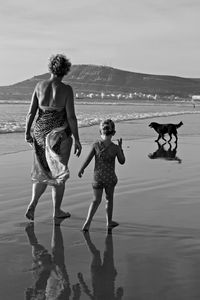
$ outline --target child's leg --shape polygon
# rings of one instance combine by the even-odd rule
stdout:
[[[118,223],[112,220],[113,210],[113,204],[114,192],[115,186],[108,186],[110,187],[105,187],[106,199],[106,211],[107,225],[110,229],[111,228],[115,227],[119,225]]]
[[[98,207],[101,202],[102,198],[103,188],[93,188],[94,196],[94,201],[91,203],[89,208],[87,217],[82,229],[84,231],[88,231],[90,226],[90,224],[94,215],[95,214]]]

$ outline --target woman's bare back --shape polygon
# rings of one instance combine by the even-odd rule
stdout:
[[[49,79],[44,81],[39,82],[36,88],[36,92],[38,100],[39,107],[42,108],[58,109],[62,109],[66,106],[66,102],[68,93],[68,90],[69,86],[65,85],[65,84],[58,80],[53,80]]]

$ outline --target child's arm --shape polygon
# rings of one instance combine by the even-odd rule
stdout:
[[[82,177],[82,176],[84,172],[84,170],[88,165],[91,161],[95,154],[94,146],[92,146],[91,150],[88,155],[86,159],[78,173],[78,176],[81,177]]]
[[[122,147],[122,140],[121,137],[118,141],[117,157],[117,158],[120,164],[124,164],[125,162],[125,158]]]

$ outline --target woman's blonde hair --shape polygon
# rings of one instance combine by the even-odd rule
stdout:
[[[61,54],[55,54],[57,55],[53,55],[50,57],[48,67],[50,72],[55,75],[59,77],[62,77],[66,75],[70,70],[71,66],[71,62],[67,59],[65,55]]]

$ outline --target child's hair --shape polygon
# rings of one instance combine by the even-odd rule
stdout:
[[[100,132],[106,135],[106,136],[110,135],[114,135],[116,131],[115,130],[115,126],[114,122],[110,119],[107,119],[103,121],[100,124]]]

